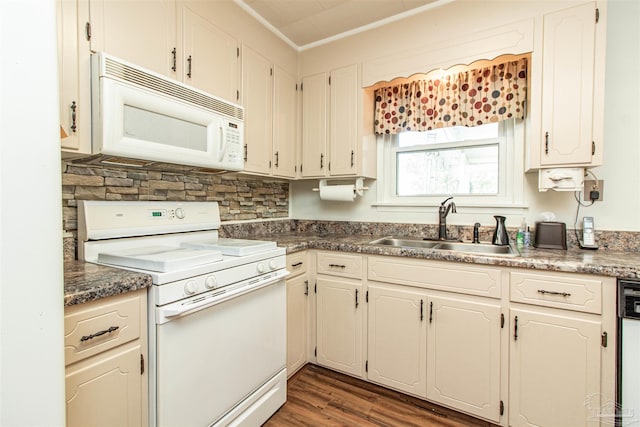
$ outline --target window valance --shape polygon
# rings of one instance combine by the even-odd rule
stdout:
[[[417,80],[377,89],[375,93],[375,116],[374,125],[376,134],[395,134],[406,131],[426,131],[438,128],[457,126],[475,126],[512,118],[523,118],[527,87],[527,57],[516,60],[497,63],[484,67],[447,75],[440,78]]]

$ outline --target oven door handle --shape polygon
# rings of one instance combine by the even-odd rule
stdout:
[[[205,297],[201,300],[196,299],[195,302],[186,303],[177,303],[162,307],[157,308],[157,324],[165,323],[175,318],[196,312],[210,307],[231,299],[277,283],[290,274],[287,270],[283,270],[275,276],[267,280],[252,285],[242,286],[227,291],[219,290],[219,294],[214,293],[207,297]]]

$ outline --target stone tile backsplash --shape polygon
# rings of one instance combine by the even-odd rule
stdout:
[[[375,237],[392,236],[409,236],[417,238],[437,238],[437,224],[414,224],[342,221],[289,220],[289,183],[285,181],[264,177],[255,177],[231,173],[217,175],[204,173],[164,171],[85,165],[62,161],[63,229],[69,233],[63,242],[65,260],[76,258],[77,200],[121,200],[218,201],[223,224],[220,229],[220,237],[251,238],[269,240],[270,236],[292,233],[298,234],[341,235],[355,234]],[[596,241],[601,250],[640,251],[640,233],[621,231],[596,231]],[[471,240],[474,227],[450,225],[447,230],[450,237]],[[480,227],[480,241],[491,241],[494,227]],[[574,230],[567,229],[568,247],[577,246]],[[516,228],[509,228],[510,239],[515,240]]]
[[[62,161],[63,230],[72,233],[76,237],[77,223],[77,200],[119,200],[146,201],[150,200],[169,201],[218,201],[222,221],[228,221],[285,218],[289,217],[289,185],[287,181],[230,173],[220,174],[169,172],[155,170],[133,169],[78,164]],[[69,259],[69,246],[75,246],[74,242],[65,240],[65,259]]]

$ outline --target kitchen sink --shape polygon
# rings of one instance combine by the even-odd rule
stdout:
[[[433,248],[441,243],[440,241],[432,240],[427,241],[425,240],[416,240],[412,239],[400,238],[385,237],[385,238],[378,239],[370,242],[370,244],[399,247],[424,248],[428,249]]]
[[[495,255],[517,255],[517,253],[510,245],[500,246],[489,244],[483,244],[481,243],[477,244],[465,242],[443,242],[436,247],[436,249],[456,251],[477,253]]]
[[[490,255],[516,256],[519,253],[510,245],[500,246],[489,244],[454,241],[426,240],[422,240],[403,238],[386,237],[369,242],[370,244],[395,247],[443,250]]]

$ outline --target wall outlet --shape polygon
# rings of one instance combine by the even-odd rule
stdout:
[[[604,184],[603,180],[584,180],[583,200],[588,201],[592,200],[591,197],[591,191],[598,191],[598,198],[593,200],[597,201],[603,201],[603,193],[604,187],[603,189]]]

